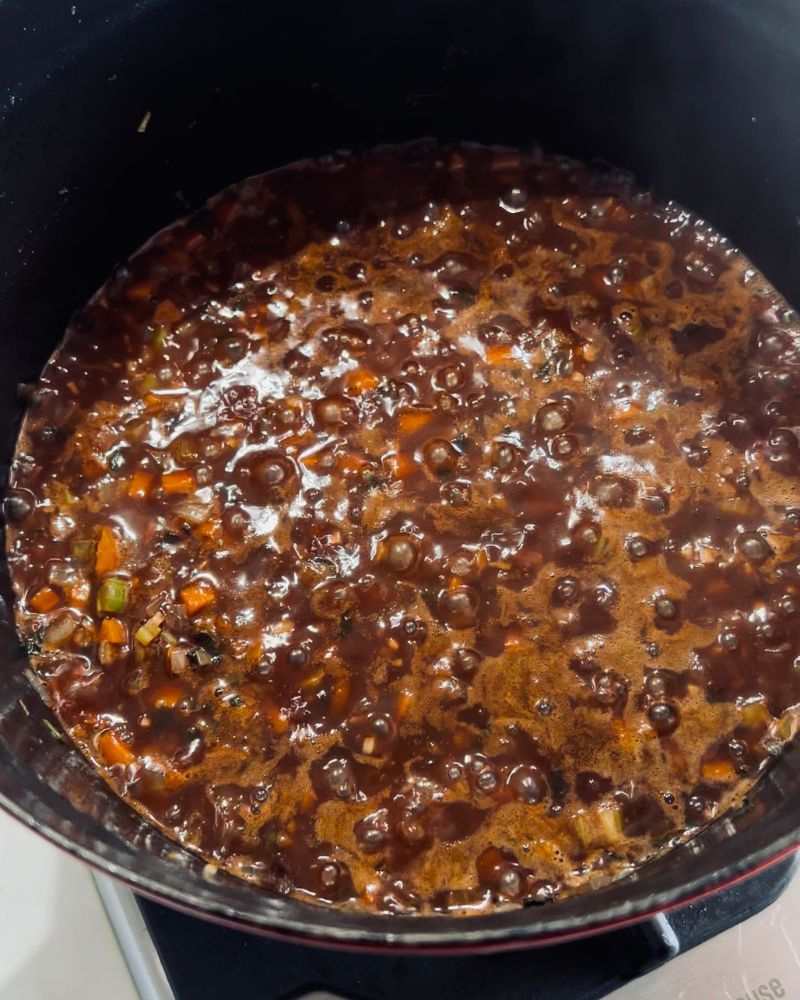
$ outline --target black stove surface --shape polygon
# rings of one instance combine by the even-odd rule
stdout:
[[[773,902],[791,880],[798,862],[791,856],[744,881],[666,915],[577,942],[494,955],[447,957],[409,957],[346,953],[276,941],[224,928],[180,913],[144,899],[136,899],[177,1000],[203,1000],[240,995],[266,1000],[300,997],[317,989],[355,1000],[462,1000],[466,997],[479,997],[483,1000],[596,1000],[751,916]]]

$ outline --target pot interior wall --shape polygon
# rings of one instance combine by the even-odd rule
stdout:
[[[0,368],[0,460],[8,463],[17,424],[16,383],[35,378],[73,311],[145,237],[229,182],[300,157],[333,149],[430,136],[526,145],[536,141],[550,151],[604,159],[634,172],[643,184],[696,210],[743,248],[792,302],[800,302],[800,144],[796,95],[800,94],[800,14],[793,4],[772,0],[747,3],[730,0],[517,0],[427,0],[423,3],[269,4],[263,2],[76,0],[76,4],[6,0],[0,4],[0,234],[0,318],[4,363]],[[0,631],[0,792],[34,823],[91,859],[117,870],[132,869],[140,884],[207,909],[308,932],[307,910],[285,901],[270,901],[241,883],[202,883],[199,866],[137,820],[90,773],[83,760],[47,733],[9,623]],[[453,939],[518,937],[642,911],[649,900],[664,902],[766,856],[771,844],[788,845],[798,802],[797,766],[789,757],[770,776],[745,817],[686,852],[676,883],[676,866],[660,865],[628,884],[558,906],[452,929]],[[347,928],[316,911],[312,922],[320,934],[370,937],[375,925],[354,920]]]

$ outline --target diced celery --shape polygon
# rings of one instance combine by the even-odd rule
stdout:
[[[137,642],[144,646],[150,645],[159,635],[161,631],[161,626],[165,619],[165,615],[161,611],[157,612],[136,631],[135,636]]]
[[[97,544],[95,540],[82,538],[73,540],[71,547],[71,553],[74,558],[82,563],[90,563],[94,561],[95,553]]]
[[[108,577],[101,582],[97,596],[97,611],[103,613],[116,613],[125,609],[128,603],[130,581],[120,578]]]

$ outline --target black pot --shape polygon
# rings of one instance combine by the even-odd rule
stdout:
[[[742,248],[791,301],[800,302],[800,8],[789,0],[449,0],[274,4],[261,0],[138,0],[37,0],[0,0],[0,312],[4,357],[0,370],[0,462],[12,454],[18,418],[16,384],[36,377],[75,308],[151,233],[228,183],[308,154],[429,135],[522,145],[537,141],[551,151],[607,160],[636,172],[641,183],[698,211]],[[745,809],[714,824],[695,840],[620,882],[556,904],[470,918],[393,917],[339,912],[272,895],[226,875],[206,876],[203,864],[148,826],[115,797],[74,748],[55,738],[46,723],[53,719],[31,684],[6,605],[0,640],[0,804],[53,842],[155,898],[245,928],[344,946],[453,950],[513,947],[583,934],[685,901],[759,867],[800,841],[800,751],[792,748],[760,782]]]

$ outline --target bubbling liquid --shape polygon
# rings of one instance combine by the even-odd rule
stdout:
[[[787,305],[740,254],[689,212],[636,191],[626,177],[554,157],[472,146],[418,144],[295,164],[233,186],[147,243],[79,312],[29,397],[4,508],[19,632],[64,728],[117,792],[171,837],[218,865],[278,893],[379,912],[473,912],[564,896],[623,874],[690,835],[736,803],[797,728],[800,693],[800,327]]]

